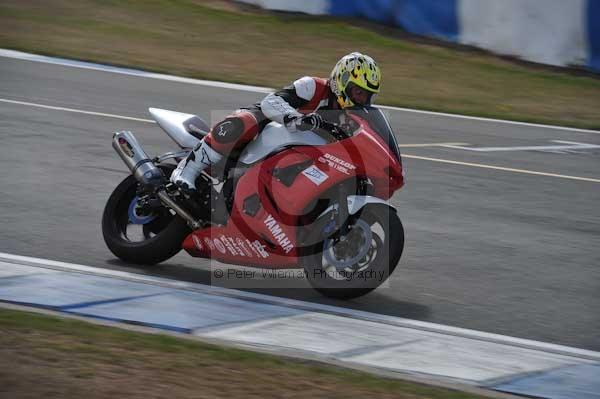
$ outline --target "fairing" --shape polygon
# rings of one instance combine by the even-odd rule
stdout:
[[[327,141],[311,131],[303,132],[297,132],[291,133],[283,126],[276,122],[270,122],[263,130],[256,139],[248,144],[242,153],[239,159],[241,163],[249,165],[261,160],[274,153],[284,148],[294,146],[304,145],[317,146],[327,144]]]
[[[297,234],[301,225],[303,229],[310,229],[310,215],[318,216],[322,211],[317,200],[331,195],[341,184],[353,186],[361,179],[368,179],[371,184],[369,195],[386,200],[403,185],[402,169],[398,152],[393,150],[395,139],[372,129],[370,124],[382,123],[381,116],[374,114],[351,114],[358,127],[352,137],[339,141],[317,145],[302,145],[286,149],[250,166],[237,183],[231,214],[226,226],[209,228],[193,232],[185,241],[184,248],[194,256],[207,257],[225,262],[273,268],[287,268],[298,267],[298,241]],[[257,196],[259,205],[258,210],[248,206]],[[389,128],[388,135],[394,135]]]

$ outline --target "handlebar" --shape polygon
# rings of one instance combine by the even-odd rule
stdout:
[[[322,121],[320,128],[316,130],[321,130],[327,132],[331,136],[333,136],[337,140],[342,140],[347,138],[351,136],[338,124],[326,121]]]

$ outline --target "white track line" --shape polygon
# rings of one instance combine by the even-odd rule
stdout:
[[[452,148],[456,146],[461,146],[468,145],[468,143],[445,143],[441,142],[443,143],[433,143],[411,144],[399,144],[398,147],[403,148],[415,148],[434,147],[447,147]]]
[[[402,154],[402,158],[409,158],[444,163],[466,166],[480,168],[498,170],[510,172],[542,176],[566,179],[599,183],[600,183],[600,179],[589,178],[557,174],[527,170],[511,168],[489,165],[456,161],[443,159],[425,157],[413,155]]]
[[[328,313],[337,315],[404,327],[447,334],[492,342],[507,344],[531,349],[572,356],[581,357],[592,360],[600,360],[600,352],[514,337],[421,321],[334,306],[243,291],[233,289],[188,282],[122,271],[94,267],[44,259],[4,253],[0,252],[0,260],[2,261],[59,270],[71,271],[102,276],[111,277],[181,289],[191,289],[200,291],[208,294],[230,296],[241,299],[264,302],[286,307],[299,308],[304,310]]]
[[[533,146],[524,146],[502,147],[466,147],[462,145],[450,144],[442,145],[443,147],[468,151],[479,152],[502,152],[525,151],[548,151],[552,152],[557,151],[570,151],[586,149],[595,149],[600,148],[600,145],[575,142],[558,140],[552,140],[552,142],[558,143],[563,145]]]
[[[128,68],[117,67],[93,63],[39,55],[5,49],[0,49],[0,57],[24,60],[59,65],[100,71],[169,81],[213,87],[235,90],[259,93],[268,93],[274,90],[271,88],[256,86],[229,83],[217,81],[203,80],[181,77],[171,75],[154,73]],[[412,109],[399,107],[380,105],[381,108],[397,111],[428,115],[485,122],[558,130],[582,133],[600,134],[599,130],[580,129],[568,127],[539,124],[470,116]]]
[[[148,72],[140,70],[113,66],[74,60],[44,56],[5,49],[0,49],[0,57],[10,58],[38,62],[78,68],[140,77],[198,85],[249,92],[266,93],[273,91],[273,89],[264,87],[246,85],[215,81],[195,79],[163,74]]]
[[[428,111],[406,108],[382,105],[377,105],[379,108],[413,113],[420,114],[461,119],[484,122],[504,124],[519,126],[539,128],[572,132],[577,133],[596,134],[600,134],[599,130],[582,129],[562,126],[540,124],[524,122],[497,119],[456,114],[452,114],[440,112]]]
[[[18,101],[6,99],[0,99],[0,102],[21,105],[29,106],[47,109],[63,111],[97,116],[107,117],[134,121],[150,123],[156,123],[155,121],[151,120],[131,117],[119,115],[104,113],[75,109],[62,107],[52,106],[41,104],[28,102]]]
[[[599,179],[588,178],[555,174],[550,173],[533,171],[521,169],[508,168],[490,165],[463,162],[441,159],[424,157],[406,154],[401,155],[405,158],[411,158],[431,161],[436,162],[447,163],[480,168],[492,169],[520,173],[567,179],[600,183]],[[151,123],[155,123],[155,121],[151,120],[112,114],[95,112],[62,107],[52,106],[42,104],[19,101],[4,99],[0,99],[0,102],[36,107],[47,109],[83,114],[106,117],[142,122]],[[463,143],[426,143],[424,144],[408,144],[398,146],[400,147],[417,147],[448,146],[454,144],[465,144]]]

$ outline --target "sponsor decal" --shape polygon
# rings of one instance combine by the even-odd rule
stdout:
[[[225,246],[223,244],[218,238],[215,238],[213,241],[215,246],[219,252],[220,252],[223,254],[227,253],[226,252]]]
[[[193,235],[192,238],[193,241],[195,245],[198,250],[203,251],[204,249],[202,242],[197,236]]]
[[[267,227],[271,233],[273,237],[282,248],[286,254],[290,252],[294,247],[290,240],[282,230],[282,229],[275,219],[270,214],[265,218],[264,223]]]
[[[205,237],[204,240],[205,244],[209,247],[211,251],[215,250],[215,246],[211,240],[209,238]]]
[[[238,237],[232,237],[221,235],[220,237],[213,240],[208,238],[204,238],[206,244],[212,250],[216,249],[223,254],[229,253],[234,256],[239,256],[251,258],[255,257],[268,259],[269,253],[265,250],[266,246],[256,239],[253,243],[247,239],[242,239]],[[197,242],[194,235],[194,242],[198,245],[202,245],[199,239]],[[290,246],[289,251],[294,246]]]
[[[228,121],[221,123],[219,126],[217,134],[218,135],[222,137],[226,136],[227,132],[227,126],[232,125],[232,122]]]
[[[223,235],[221,237],[221,241],[225,246],[227,249],[231,254],[232,255],[237,256],[238,254],[234,247],[232,245],[228,238]]]
[[[308,178],[310,180],[317,185],[323,184],[322,183],[326,180],[327,180],[329,176],[319,169],[318,167],[314,166],[310,166],[301,173]]]
[[[318,158],[318,161],[324,164],[326,164],[330,167],[338,171],[347,175],[350,175],[350,171],[355,170],[356,166],[346,161],[328,153],[325,153],[324,155]]]
[[[266,246],[262,244],[257,240],[251,243],[247,240],[251,247],[257,254],[257,256],[264,258],[268,258],[269,256],[268,252],[265,250]]]
[[[245,256],[245,253],[242,251],[232,237],[227,237],[227,241],[228,240],[231,247],[234,248],[235,252],[239,255],[241,256]]]
[[[246,241],[247,244],[250,248],[256,255],[258,257],[262,257],[262,256],[257,248],[256,249],[255,243],[250,242],[247,238]]]
[[[239,238],[236,239],[238,247],[244,252],[247,257],[253,257],[252,251],[251,251],[247,248],[245,243]]]

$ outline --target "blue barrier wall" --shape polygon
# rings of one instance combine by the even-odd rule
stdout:
[[[600,72],[600,1],[596,0],[588,0],[587,17],[587,28],[589,52],[588,65],[591,69],[597,72]]]
[[[459,25],[457,11],[457,0],[372,0],[368,1],[352,0],[330,0],[329,15],[364,18],[386,24],[400,26],[409,32],[414,34],[439,38],[452,41],[458,41]]]
[[[400,2],[401,6],[396,10],[395,19],[396,24],[408,31],[415,34],[440,38],[452,41],[458,41],[459,27],[456,0],[406,0]]]

